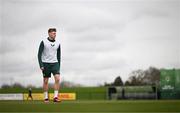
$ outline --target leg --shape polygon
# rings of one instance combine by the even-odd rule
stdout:
[[[54,90],[59,90],[60,84],[59,86],[60,78],[60,74],[55,74],[54,76],[55,82],[54,86]]]
[[[55,83],[54,84],[54,102],[60,102],[60,100],[58,98],[58,93],[60,85],[59,82],[60,84],[60,74],[59,70],[60,66],[59,68],[59,63],[55,63],[52,68],[52,72],[54,76]]]
[[[49,78],[48,77],[44,77],[43,82],[43,88],[44,92],[47,92],[48,90],[48,82]]]
[[[31,100],[33,100],[32,94],[31,96]]]
[[[60,78],[60,74],[55,74],[54,77],[55,81],[54,88],[54,98],[58,98],[58,93],[60,85],[59,86]]]
[[[48,77],[44,77],[43,82],[44,97],[46,99],[48,99],[48,82],[49,78]]]

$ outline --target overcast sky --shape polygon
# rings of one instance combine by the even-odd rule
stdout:
[[[88,0],[9,0],[0,0],[0,79],[0,86],[3,84],[11,84],[15,82],[19,82],[25,85],[31,84],[37,86],[41,86],[42,82],[42,75],[38,65],[37,54],[38,48],[41,40],[47,37],[47,31],[49,27],[57,27],[57,39],[61,41],[62,56],[61,69],[61,79],[89,86],[93,86],[101,84],[105,82],[112,82],[116,76],[120,75],[124,81],[128,78],[131,71],[138,69],[147,69],[150,65],[159,68],[180,68],[180,0]],[[50,82],[54,82],[52,77]]]

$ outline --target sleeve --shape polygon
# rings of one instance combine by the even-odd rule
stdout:
[[[43,41],[41,41],[38,52],[38,60],[40,68],[43,67],[43,63],[41,58],[43,50],[44,50],[44,45]]]
[[[57,50],[57,59],[60,67],[61,59],[61,47],[60,44]]]

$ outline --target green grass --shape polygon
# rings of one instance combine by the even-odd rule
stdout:
[[[93,92],[94,94],[94,92],[101,93],[106,93],[108,87],[74,87],[72,88],[61,88],[60,91],[63,92],[70,92],[85,93],[89,93]],[[152,87],[150,86],[126,86],[125,88],[126,92],[152,92]],[[13,88],[6,88],[2,89],[1,87],[0,92],[1,93],[26,93],[28,92],[28,88],[22,88],[17,87]],[[32,88],[33,92],[39,93],[42,92],[42,88]],[[54,91],[53,88],[50,88],[49,91],[50,92],[52,93]]]
[[[70,92],[76,93],[76,96],[77,100],[106,100],[107,98],[107,91],[108,87],[76,87],[74,88],[61,88],[60,91],[62,93],[72,93]],[[138,93],[136,92],[152,92],[152,87],[150,86],[126,86],[125,89],[126,93],[134,92]],[[21,88],[15,87],[17,88],[8,88],[0,89],[0,93],[28,93],[28,89],[26,88]],[[35,93],[43,93],[42,88],[32,88],[32,92]],[[49,92],[52,93],[54,92],[53,88],[50,88]]]
[[[180,112],[180,100],[162,100],[158,101],[154,100],[141,100],[135,101],[131,100],[125,101],[110,101],[100,100],[98,101],[64,101],[60,103],[52,103],[54,102],[45,103],[41,101],[0,101],[0,112],[46,112],[56,112],[75,113],[83,112],[90,113],[99,113],[106,112],[104,113],[123,112],[129,112],[134,113],[136,112],[147,113],[164,112]]]
[[[63,92],[105,92],[107,88],[108,87],[74,87],[72,88],[61,88],[60,91]],[[1,93],[27,93],[28,92],[28,88],[21,88],[15,87],[17,88],[6,88],[2,89],[1,87],[0,92]],[[32,91],[38,93],[42,92],[42,88],[32,88]],[[50,92],[52,93],[54,91],[53,88],[50,88],[49,91]]]
[[[61,88],[60,91],[62,93],[76,93],[76,98],[79,100],[105,100],[107,97],[107,87],[77,87],[73,88]],[[28,89],[26,88],[8,88],[4,89],[0,89],[0,93],[28,93]],[[42,89],[43,88],[33,88],[32,91],[34,93],[41,93],[43,92]],[[51,88],[50,87],[49,93],[53,93],[55,91]]]

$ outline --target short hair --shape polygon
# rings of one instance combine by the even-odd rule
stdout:
[[[52,32],[56,32],[56,28],[49,28],[48,31],[48,33]]]

